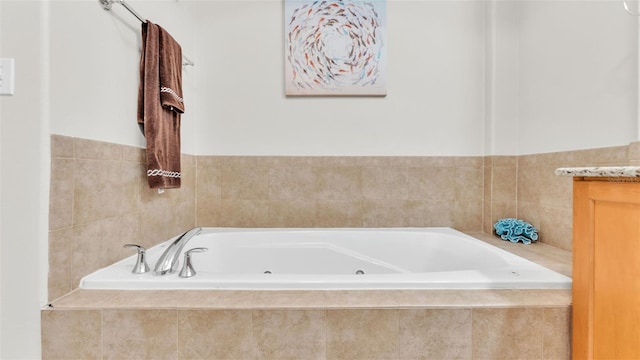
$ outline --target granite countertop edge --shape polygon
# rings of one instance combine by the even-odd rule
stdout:
[[[640,166],[608,166],[604,167],[600,166],[601,167],[575,167],[557,168],[555,171],[555,175],[562,176],[571,176],[576,177],[580,176],[589,177],[635,177],[640,178]]]

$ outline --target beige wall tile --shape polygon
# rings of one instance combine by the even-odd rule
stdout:
[[[104,359],[115,359],[119,360],[132,359],[176,359],[178,354],[177,310],[103,310],[103,337]]]
[[[359,309],[355,310],[327,310],[327,342],[326,347],[327,359],[362,360],[387,359],[396,359],[399,355],[399,319],[398,310],[376,310]]]
[[[480,168],[484,166],[484,157],[478,156],[461,156],[457,157],[453,157],[454,161],[454,165],[457,167],[471,167]]]
[[[79,138],[74,138],[75,156],[79,159],[111,160],[123,160],[123,150],[124,146],[117,144]]]
[[[222,200],[222,208],[221,225],[228,227],[268,227],[269,209],[269,201],[265,199],[266,200]]]
[[[60,135],[52,135],[50,139],[51,143],[51,157],[66,158],[75,158],[74,143],[74,138]]]
[[[539,166],[518,166],[517,217],[529,222],[539,230],[540,237],[539,241],[566,249],[570,249],[571,233],[572,226],[570,213],[572,208],[572,178],[555,176],[554,171],[560,161],[569,157],[560,153],[537,155]],[[526,156],[522,158],[530,160],[533,156]]]
[[[483,169],[483,199],[487,201],[491,201],[493,198],[493,168],[488,166],[484,166]]]
[[[188,154],[181,153],[181,164],[182,166],[195,167],[197,164],[197,156]]]
[[[263,165],[271,168],[280,167],[307,167],[318,166],[321,162],[320,157],[316,156],[266,156],[261,158]]]
[[[202,195],[198,195],[196,202],[196,226],[208,226],[210,227],[221,226],[223,214],[222,207],[222,201],[221,197]]]
[[[472,359],[493,359],[526,360],[542,358],[542,352],[543,308],[473,308],[472,313]]]
[[[551,307],[543,309],[543,359],[548,360],[567,360],[571,359],[571,307]]]
[[[574,151],[569,151],[561,153],[562,157],[559,162],[559,166],[585,166],[585,164],[588,164],[588,154],[586,150],[576,150]]]
[[[325,328],[326,314],[324,310],[255,310],[253,314],[253,335],[255,346],[255,359],[264,359],[281,360],[292,359],[325,359]]]
[[[220,168],[224,167],[224,158],[226,157],[220,156],[202,155],[200,156],[195,156],[195,160],[197,167],[206,169],[215,167]]]
[[[201,156],[197,158],[196,194],[195,192],[196,202],[196,222],[197,226],[220,226],[222,214],[222,177],[223,161],[220,157]]]
[[[540,195],[542,191],[544,191],[542,179],[543,179],[543,167],[539,166],[518,166],[517,183],[517,200],[523,202],[540,203]]]
[[[146,148],[142,148],[138,147],[122,145],[122,159],[127,162],[146,163]]]
[[[139,199],[139,212],[133,215],[138,217],[139,230],[138,241],[144,246],[149,247],[157,244],[181,233],[195,226],[196,221],[195,216],[195,185],[192,176],[187,176],[182,182],[182,187],[178,189],[167,189],[164,193],[159,194],[156,189],[149,189],[146,179],[141,179],[138,189]]]
[[[101,325],[102,310],[42,310],[41,315],[42,345],[42,358],[47,360],[60,359],[58,360],[81,359],[102,359],[102,330]]]
[[[545,205],[559,206],[568,208],[572,208],[572,185],[573,181],[571,177],[556,176],[553,171],[558,167],[554,166],[545,166],[540,169],[541,171],[537,174],[540,176],[538,185],[541,186],[535,190],[539,192],[539,203]]]
[[[492,233],[493,229],[493,225],[492,218],[493,218],[492,207],[493,204],[489,201],[484,201],[483,204],[483,220],[482,227],[483,225],[482,231],[486,233]]]
[[[254,168],[258,165],[260,161],[268,157],[250,156],[221,156],[220,158],[222,161],[224,167],[249,167]]]
[[[316,223],[316,208],[315,201],[311,200],[298,199],[284,200],[272,199],[269,201],[268,220],[268,225],[271,227],[313,227]]]
[[[212,196],[221,198],[222,192],[222,173],[223,169],[222,162],[219,158],[205,157],[198,157],[196,162],[197,166],[196,175],[196,195],[199,200],[201,197]]]
[[[483,196],[484,184],[483,180],[484,170],[482,167],[459,167],[455,169],[455,178],[451,180],[455,183],[455,200],[460,201],[478,202],[483,200]]]
[[[454,204],[453,227],[461,231],[482,231],[483,209],[483,203],[481,200],[477,201],[471,201],[467,202],[462,200],[460,201],[455,201]]]
[[[52,161],[50,207],[50,229],[73,229],[74,235],[67,255],[60,249],[59,237],[52,235],[49,277],[51,296],[59,296],[67,283],[74,286],[81,277],[96,269],[128,255],[120,248],[125,239],[149,247],[167,239],[195,222],[194,206],[195,172],[195,158],[185,155],[185,164],[193,164],[186,169],[187,186],[182,192],[183,196],[169,193],[160,199],[146,187],[145,167],[141,161],[145,150],[133,147],[54,135],[52,139]],[[138,219],[142,219],[144,231],[139,233]],[[69,262],[66,266],[60,262]]]
[[[224,360],[253,359],[252,334],[252,310],[178,310],[178,346],[179,350],[178,357],[182,359],[215,359]]]
[[[118,298],[122,295],[122,291],[116,290],[93,290],[77,289],[52,303],[55,306],[51,310],[55,311],[60,310],[79,310],[83,309],[88,310],[94,310],[109,307],[122,306],[122,303],[118,302]],[[152,294],[145,291],[143,295]]]
[[[517,204],[514,200],[510,202],[491,202],[491,210],[490,231],[484,231],[491,234],[494,230],[493,225],[499,220],[505,218],[521,218],[521,214],[517,213]],[[534,225],[539,227],[539,224]]]
[[[518,160],[518,156],[491,156],[492,162],[492,166],[499,167],[505,166],[506,167],[513,167],[517,166]]]
[[[73,289],[73,284],[71,279],[72,269],[72,250],[73,232],[72,228],[68,228],[49,232],[49,265],[48,298],[52,300],[60,297],[69,292]]]
[[[332,290],[330,291],[326,291],[326,307],[335,309],[364,308],[370,309],[375,308],[383,308],[396,307],[398,303],[398,291],[374,290]]]
[[[530,223],[540,231],[542,231],[542,222],[543,218],[542,211],[542,207],[539,203],[531,202],[517,201],[517,210],[518,218]]]
[[[279,167],[273,167],[269,169],[269,198],[271,199],[307,201],[308,202],[316,198],[316,173],[311,166],[283,166]]]
[[[492,192],[491,201],[496,202],[502,202],[515,201],[517,190],[517,167],[498,166],[493,168],[492,179]]]
[[[362,179],[363,189],[362,194],[365,199],[408,199],[408,168],[404,167],[364,167],[362,170]]]
[[[269,196],[269,168],[264,166],[253,166],[249,167],[233,166],[224,166],[222,173],[222,198],[225,200],[266,200]]]
[[[181,166],[181,170],[182,174],[181,179],[181,187],[178,189],[168,189],[165,191],[178,198],[180,202],[188,201],[193,202],[196,196],[196,166],[193,160],[192,163],[188,164],[183,163]],[[183,156],[184,159],[188,159],[193,158],[188,156]]]
[[[49,229],[54,230],[72,226],[73,224],[73,210],[74,188],[74,159],[51,158],[51,177],[50,188],[49,211]]]
[[[362,169],[359,167],[353,167],[345,166],[343,167],[319,167],[315,168],[317,181],[316,186],[316,198],[319,200],[338,200],[342,201],[351,200],[360,200],[362,197]]]
[[[78,159],[110,160],[123,160],[123,150],[124,146],[116,144],[86,139],[74,138],[75,154]]]
[[[359,167],[363,165],[363,161],[366,162],[366,157],[350,156],[322,156],[318,158],[319,166],[325,168],[348,167]]]
[[[419,359],[440,360],[471,359],[471,340],[472,318],[470,309],[418,309],[414,310],[399,310],[399,317],[400,359]]]
[[[572,240],[573,212],[571,208],[560,208],[552,206],[541,206],[541,220],[539,226],[539,231],[540,241],[553,246],[567,250],[572,250]]]
[[[409,199],[414,200],[445,201],[454,201],[456,193],[456,184],[455,180],[456,172],[456,168],[452,167],[436,167],[432,168],[409,168]]]
[[[363,218],[362,227],[403,227],[407,226],[407,200],[389,199],[380,200],[374,199],[363,200]]]
[[[407,202],[407,219],[408,226],[424,227],[435,226],[439,226],[450,227],[454,225],[455,219],[455,203],[450,201],[411,200]]]
[[[640,141],[636,141],[629,144],[627,155],[627,159],[631,162],[632,161],[639,161],[640,159]]]
[[[343,201],[339,200],[316,200],[316,226],[321,227],[362,227],[363,210],[361,200],[356,200],[351,201],[349,200]]]
[[[312,291],[306,290],[279,290],[277,291],[255,291],[254,296],[250,305],[254,309],[264,310],[271,309],[293,309],[297,310],[308,309],[324,309],[326,306],[326,300],[327,296],[325,292],[321,290],[316,290]]]
[[[103,219],[127,213],[136,212],[138,203],[138,189],[141,169],[138,164],[119,161],[77,160],[75,169],[74,196],[74,224],[80,224],[91,221]]]
[[[138,235],[135,240],[138,244],[148,248],[158,244],[182,233],[195,226],[194,211],[192,205],[182,203],[176,206],[162,206],[150,211],[138,213],[132,217],[137,219]]]
[[[628,146],[617,146],[613,147],[609,147],[596,149],[592,149],[588,150],[589,156],[589,162],[594,165],[607,166],[626,165],[628,161]]]
[[[122,217],[115,217],[88,223],[74,227],[72,247],[72,275],[71,279],[74,287],[77,287],[81,278],[86,275],[94,271],[111,264],[132,254],[130,249],[124,249],[123,245],[129,243],[135,243],[139,240],[137,237],[137,218],[128,216]]]
[[[416,157],[412,158],[412,160],[407,166],[411,168],[415,167],[420,168],[447,167],[454,167],[457,165],[463,165],[456,163],[456,157],[446,156],[427,156],[425,157]]]

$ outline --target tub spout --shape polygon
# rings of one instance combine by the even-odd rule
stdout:
[[[161,276],[173,273],[178,271],[179,263],[179,257],[184,247],[191,238],[202,231],[202,227],[196,227],[184,233],[171,243],[158,260],[154,268],[153,274],[157,276]]]

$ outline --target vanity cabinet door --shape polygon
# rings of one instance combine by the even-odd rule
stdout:
[[[640,183],[622,182],[618,179],[594,181],[575,180],[574,186],[573,263],[573,336],[572,353],[574,359],[640,359]]]

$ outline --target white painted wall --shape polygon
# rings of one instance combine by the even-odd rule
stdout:
[[[599,2],[556,2],[545,4],[534,2],[524,2],[521,9],[520,84],[520,140],[522,144],[521,153],[532,153],[553,150],[577,149],[587,147],[599,147],[625,144],[636,139],[637,129],[637,76],[638,64],[637,47],[638,41],[637,18],[627,15],[619,2],[603,1]]]
[[[485,114],[485,155],[516,155],[520,153],[519,135],[519,115],[518,111],[519,101],[519,64],[520,8],[520,1],[498,1],[487,3],[486,7],[487,25],[485,75],[485,97],[486,101]]]
[[[106,12],[97,1],[53,0],[51,8],[51,99],[51,133],[136,146],[145,147],[145,140],[137,125],[137,104],[141,39],[141,23],[120,4],[112,4],[112,10]],[[171,0],[140,1],[128,0],[128,4],[142,16],[168,30],[182,46],[184,54],[192,57],[195,50],[194,22],[188,4]],[[193,138],[196,130],[194,85],[195,68],[187,66],[183,72],[183,88],[186,110],[182,117],[182,136],[183,152],[196,154]]]
[[[496,1],[496,49],[494,101],[497,111],[487,121],[492,127],[491,154],[526,154],[625,145],[638,139],[638,19],[625,13],[619,1]]]
[[[284,18],[282,0],[247,0],[155,1],[129,0],[138,12],[164,26],[183,44],[184,51],[198,62],[195,67],[185,67],[185,95],[188,110],[183,117],[183,147],[187,153],[215,155],[510,155],[621,145],[636,140],[638,132],[637,99],[637,19],[626,14],[617,1],[472,1],[388,0],[387,34],[389,59],[388,96],[383,98],[284,97]],[[92,1],[85,2],[54,0],[52,8],[52,44],[52,133],[140,146],[145,143],[135,124],[139,50],[139,22],[117,3],[109,14]]]
[[[14,57],[16,66],[15,73],[16,77],[15,96],[0,96],[0,225],[0,246],[2,250],[0,257],[0,339],[2,359],[36,359],[40,357],[40,310],[46,301],[46,287],[48,246],[47,237],[49,177],[48,76],[48,1],[4,1],[0,3],[0,23],[2,28],[0,42],[0,57]]]
[[[198,120],[197,147],[200,154],[260,155],[483,155],[484,57],[484,1],[387,1],[388,74],[387,97],[381,98],[284,97],[284,20],[282,0],[256,0],[251,1],[204,1],[194,2],[198,31],[198,59],[203,65],[198,67]]]

